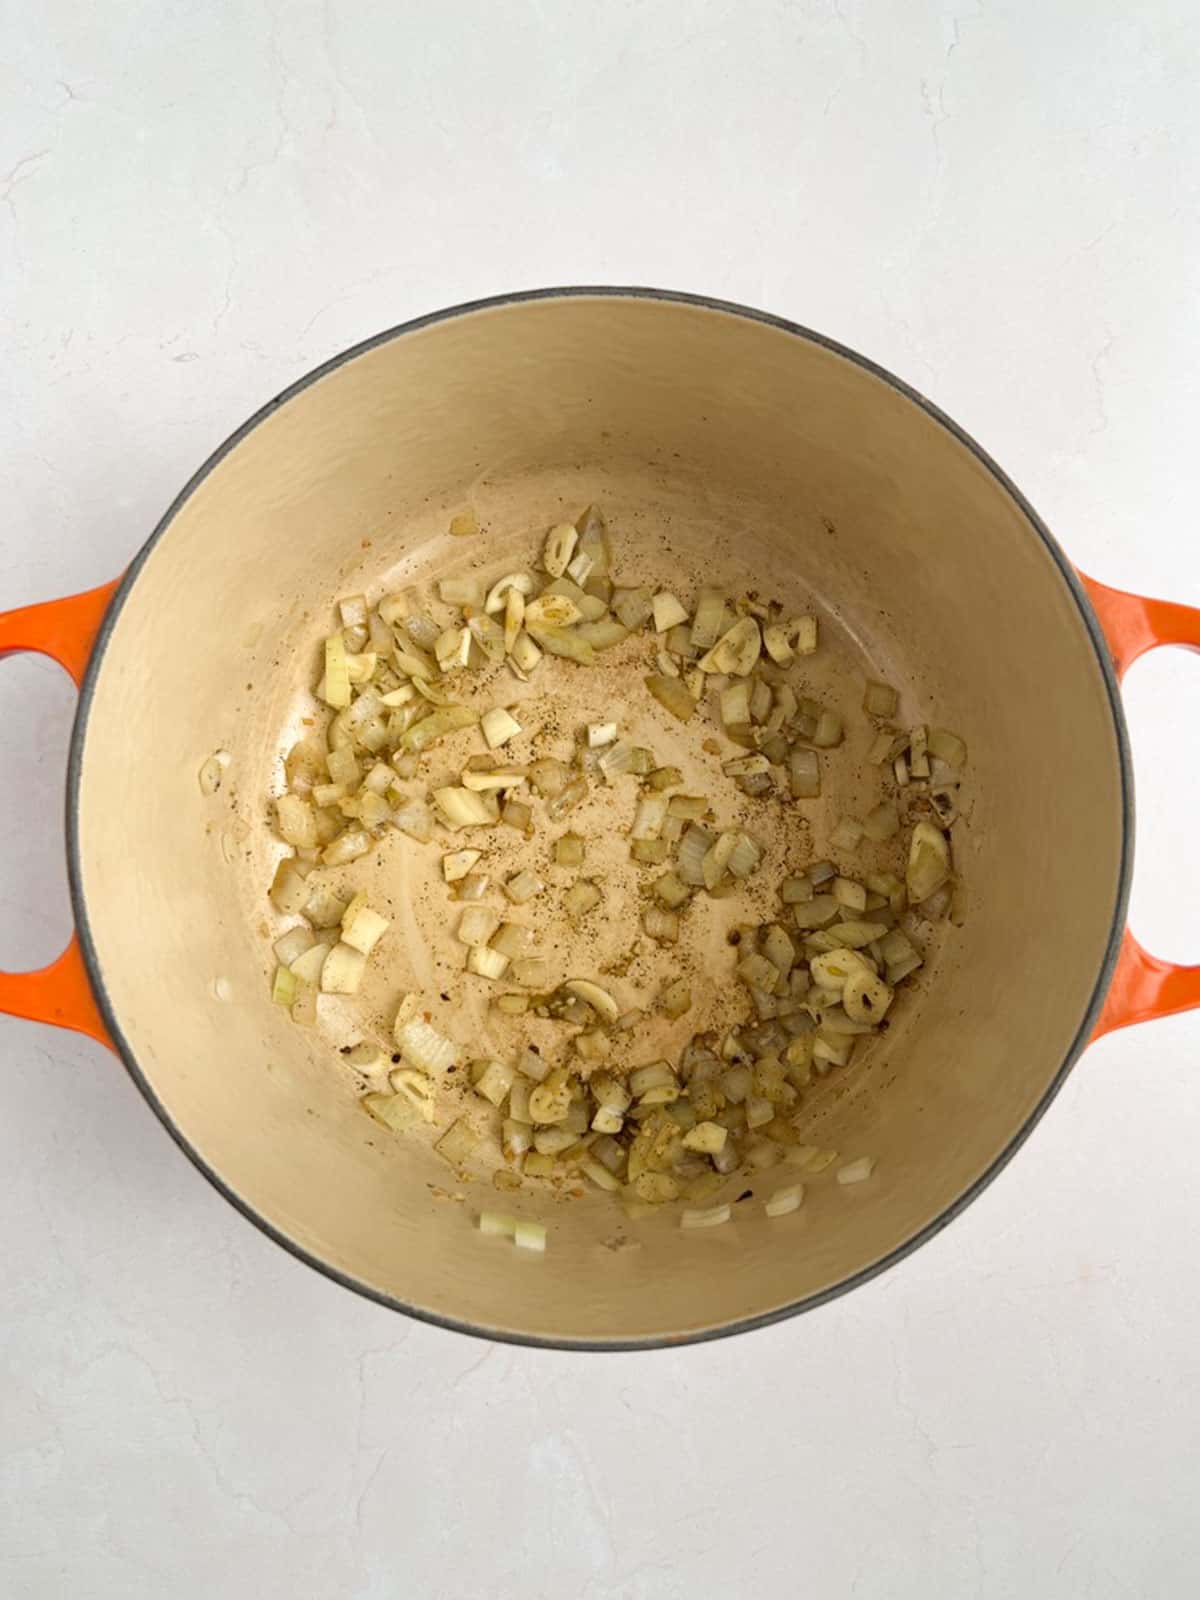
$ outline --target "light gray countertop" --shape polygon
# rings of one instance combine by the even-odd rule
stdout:
[[[915,384],[972,431],[1014,477],[1084,569],[1111,583],[1200,603],[1200,16],[1187,0],[1016,0],[955,8],[896,0],[527,6],[238,0],[161,6],[52,0],[2,13],[0,157],[0,605],[56,596],[114,577],[204,455],[265,399],[344,345],[420,312],[508,288],[574,282],[644,283],[704,291],[780,312],[855,346]],[[1181,1018],[1112,1036],[1088,1052],[1024,1151],[962,1219],[890,1274],[815,1314],[746,1338],[667,1354],[596,1358],[488,1346],[406,1321],[325,1282],[251,1229],[179,1155],[114,1059],[82,1038],[0,1021],[0,1593],[9,1598],[491,1600],[765,1600],[1192,1596],[1200,1579],[1196,1441],[1200,1428],[1200,1019]],[[58,819],[73,694],[56,667],[22,656],[0,673],[0,966],[32,965],[56,954],[69,928]],[[1139,787],[1137,930],[1160,954],[1199,957],[1197,665],[1165,652],[1134,671],[1127,692]]]

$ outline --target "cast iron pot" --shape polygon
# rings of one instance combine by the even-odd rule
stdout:
[[[1151,958],[1124,928],[1133,839],[1133,787],[1117,680],[1138,654],[1165,643],[1200,646],[1200,611],[1117,592],[1078,575],[1020,492],[970,437],[905,384],[846,348],[785,320],[714,300],[650,290],[565,289],[504,296],[420,318],[347,351],[298,382],[230,437],[181,492],[119,583],[0,616],[0,650],[39,650],[59,660],[80,687],[67,780],[68,868],[78,935],[46,970],[0,976],[0,1010],[82,1031],[115,1050],[175,1141],[228,1199],[276,1241],[338,1282],[414,1316],[489,1337],[594,1349],[642,1347],[725,1335],[813,1307],[895,1263],[956,1216],[1019,1148],[1089,1040],[1114,1027],[1200,1005],[1200,972]],[[264,912],[273,855],[264,799],[277,781],[279,742],[335,596],[435,557],[448,512],[469,498],[503,544],[594,500],[631,525],[667,518],[688,550],[684,586],[733,546],[767,587],[812,595],[872,662],[970,742],[973,811],[954,839],[971,906],[966,925],[945,941],[881,1059],[826,1114],[823,1143],[877,1156],[876,1177],[853,1191],[814,1183],[801,1213],[774,1221],[747,1205],[727,1227],[686,1235],[671,1215],[629,1225],[607,1195],[545,1206],[549,1253],[530,1259],[472,1228],[471,1206],[438,1199],[447,1170],[424,1146],[374,1137],[326,1043],[298,1029],[270,1002]],[[233,756],[222,812],[200,794],[196,771],[220,745]]]

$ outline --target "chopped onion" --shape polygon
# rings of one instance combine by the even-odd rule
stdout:
[[[793,747],[789,753],[788,761],[790,790],[794,798],[819,798],[821,788],[819,757],[815,751]]]
[[[314,945],[313,936],[307,927],[298,926],[291,929],[273,943],[273,951],[280,965],[285,968],[291,967],[297,958]]]
[[[517,1224],[517,1218],[507,1215],[488,1211],[482,1211],[479,1217],[479,1229],[483,1234],[497,1236],[514,1237]]]
[[[705,883],[704,862],[714,843],[713,836],[704,830],[693,825],[688,827],[681,837],[677,853],[676,871],[681,880],[695,887],[702,887]]]
[[[654,596],[652,603],[653,623],[655,632],[660,634],[688,620],[688,614],[685,608],[671,592],[664,591]]]
[[[336,709],[344,709],[351,704],[350,677],[345,646],[341,634],[333,634],[324,641],[324,677],[322,695],[327,704]]]
[[[515,669],[526,676],[535,669],[542,659],[543,651],[523,629],[509,648],[510,659]]]
[[[492,824],[498,819],[494,801],[490,803],[485,795],[471,791],[463,787],[445,787],[434,790],[432,798],[445,823],[452,829]]]
[[[456,1059],[459,1050],[453,1042],[439,1033],[421,1018],[414,1016],[402,1023],[398,1019],[393,1031],[396,1042],[407,1062],[421,1072],[441,1075]]]
[[[508,899],[515,904],[522,905],[527,903],[543,891],[545,884],[536,874],[529,869],[525,869],[508,880],[503,886],[503,890]]]
[[[802,655],[814,654],[818,644],[818,627],[817,618],[812,615],[804,615],[793,620],[790,631],[796,653]]]
[[[836,1174],[837,1182],[842,1185],[852,1185],[863,1181],[870,1177],[876,1164],[874,1157],[861,1157],[840,1168]]]
[[[371,846],[371,838],[366,832],[347,829],[328,844],[321,853],[321,861],[328,866],[341,866],[367,853]]]
[[[495,749],[522,733],[521,725],[509,711],[500,707],[494,707],[483,714],[480,720],[481,730],[490,749]]]
[[[466,1122],[461,1118],[455,1120],[441,1137],[434,1143],[434,1148],[449,1164],[457,1169],[463,1168],[479,1142],[479,1134]]]
[[[474,511],[470,509],[466,511],[455,515],[450,519],[448,532],[454,537],[470,537],[478,534],[480,530],[478,519]]]
[[[522,833],[527,833],[531,831],[532,818],[532,810],[528,804],[509,797],[501,812],[500,820],[507,825]]]
[[[419,800],[406,803],[394,812],[391,818],[392,824],[401,831],[422,843],[428,842],[432,838],[433,820],[428,807]]]
[[[642,925],[645,932],[651,939],[663,943],[674,943],[678,941],[680,924],[677,912],[649,906],[643,914]]]
[[[339,942],[330,947],[325,957],[320,973],[320,987],[323,993],[353,994],[358,991],[365,968],[366,956],[346,943]]]
[[[281,964],[276,969],[273,980],[272,991],[272,1001],[276,1004],[291,1007],[295,1000],[297,988],[297,978],[286,966]]]
[[[636,840],[631,843],[630,852],[631,858],[643,865],[661,864],[669,858],[670,850],[667,839],[662,838],[654,840]]]
[[[615,1023],[620,1015],[618,1004],[609,992],[591,980],[583,979],[569,979],[562,986],[563,990],[590,1006],[603,1021],[610,1024]]]
[[[531,1221],[518,1221],[515,1225],[513,1234],[514,1242],[517,1248],[537,1253],[545,1253],[547,1235],[545,1226]]]
[[[690,632],[690,640],[693,647],[699,650],[707,650],[715,644],[719,635],[725,614],[725,602],[723,594],[718,590],[703,587],[699,594]]]
[[[489,940],[492,948],[511,958],[524,955],[529,951],[532,941],[532,931],[527,925],[504,921]]]
[[[787,667],[795,657],[787,628],[776,623],[763,629],[763,645],[771,659],[779,665]]]
[[[669,712],[681,721],[688,721],[695,712],[696,704],[685,685],[677,679],[658,673],[648,675],[645,679],[646,686],[653,697]]]
[[[467,849],[442,855],[442,867],[444,882],[455,883],[466,877],[481,858],[482,851]]]
[[[594,650],[590,643],[571,628],[559,625],[537,624],[529,619],[527,608],[526,622],[528,634],[547,652],[558,657],[574,661],[580,665],[589,666],[594,665]]]
[[[498,928],[500,921],[499,915],[490,908],[477,905],[470,905],[462,912],[457,931],[457,937],[460,942],[468,946],[486,945]]]
[[[752,671],[761,651],[761,635],[758,623],[754,617],[743,617],[728,630],[698,663],[700,671],[716,673],[729,673],[745,677]]]
[[[867,903],[867,892],[864,886],[851,879],[839,876],[834,879],[832,889],[834,897],[840,905],[854,911],[865,911]]]
[[[342,941],[365,956],[370,954],[378,941],[390,926],[390,922],[363,904],[356,905],[353,901],[342,921]]]
[[[565,867],[578,867],[583,864],[585,857],[585,840],[579,835],[568,831],[555,841],[555,860],[557,865]]]
[[[566,575],[576,583],[581,585],[587,582],[594,564],[592,559],[588,554],[581,552],[574,556],[567,566]]]
[[[675,1073],[668,1062],[660,1059],[632,1071],[629,1076],[629,1087],[635,1097],[642,1101],[651,1095],[660,1095],[666,1091],[673,1099],[679,1095],[679,1085]],[[650,1103],[663,1103],[661,1098]]]
[[[898,704],[898,692],[888,684],[875,680],[868,680],[865,689],[863,707],[869,715],[886,719],[894,715]]]
[[[466,606],[477,610],[484,603],[484,587],[481,579],[475,574],[447,576],[439,580],[438,589],[440,599],[447,604],[455,606]]]
[[[720,1124],[710,1121],[699,1122],[683,1135],[683,1146],[687,1149],[707,1154],[715,1154],[723,1149],[728,1137],[728,1131]]]
[[[804,1195],[804,1188],[802,1184],[795,1184],[778,1189],[765,1203],[764,1210],[769,1217],[776,1217],[792,1213],[801,1207]]]
[[[515,981],[523,986],[538,990],[544,989],[549,981],[549,963],[542,957],[533,956],[514,960],[511,970]]]
[[[518,1071],[506,1061],[474,1061],[470,1066],[470,1081],[475,1088],[475,1092],[497,1109],[509,1098],[509,1091]]]
[[[668,813],[668,798],[660,793],[651,793],[642,796],[638,802],[630,834],[634,840],[646,840],[658,837]]]
[[[523,571],[514,571],[504,576],[491,587],[484,602],[485,613],[491,615],[497,614],[506,608],[507,598],[510,592],[515,592],[525,598],[533,594],[535,587],[535,580],[530,573]]]
[[[843,1004],[850,1019],[862,1023],[877,1024],[886,1013],[893,999],[893,990],[872,972],[861,969],[850,974],[843,992]]]
[[[704,1209],[685,1208],[680,1215],[680,1224],[682,1229],[689,1230],[709,1227],[723,1224],[729,1220],[731,1213],[731,1206],[727,1203]]]
[[[544,545],[542,563],[544,570],[553,578],[562,577],[575,550],[579,535],[573,525],[564,523],[556,526],[550,530]]]
[[[623,626],[630,630],[638,629],[651,617],[653,606],[653,598],[650,590],[646,588],[618,588],[614,593],[611,606],[612,611]]]
[[[930,728],[928,735],[928,753],[955,770],[961,769],[967,762],[967,748],[965,742],[957,735],[944,728]]]
[[[490,979],[498,979],[503,977],[509,966],[509,958],[498,951],[487,946],[472,946],[468,952],[466,967],[469,972]]]
[[[762,852],[757,843],[745,832],[737,832],[734,836],[734,843],[728,858],[728,870],[735,878],[744,879],[755,871],[761,859]]]
[[[913,903],[918,904],[931,896],[947,882],[950,871],[949,845],[945,835],[931,823],[923,821],[914,826],[906,872],[908,894]]]
[[[360,1103],[373,1119],[394,1132],[403,1132],[419,1119],[419,1113],[410,1101],[401,1096],[378,1093],[370,1093],[363,1096]]]

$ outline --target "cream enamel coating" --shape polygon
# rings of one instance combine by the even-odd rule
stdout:
[[[878,1263],[946,1212],[1002,1155],[1043,1100],[1075,1043],[1105,960],[1120,895],[1122,804],[1119,751],[1104,677],[1077,602],[1019,504],[971,450],[910,398],[846,356],[784,329],[701,304],[595,293],[486,306],[405,332],[336,367],[267,415],[200,481],[146,559],[118,615],[95,677],[79,766],[77,886],[100,980],[130,1056],[179,1134],[236,1198],[284,1238],[343,1277],[419,1312],[500,1335],[602,1344],[686,1338],[809,1300]],[[349,1004],[322,1033],[305,1034],[270,1004],[266,898],[274,857],[263,796],[277,788],[280,730],[296,728],[335,596],[421,580],[472,559],[498,577],[550,527],[594,500],[610,515],[619,574],[661,578],[686,600],[699,581],[745,583],[821,614],[828,671],[846,675],[836,705],[857,717],[865,671],[901,686],[907,712],[961,730],[971,744],[969,806],[953,837],[972,906],[966,926],[941,941],[918,990],[897,1006],[888,1042],[819,1105],[816,1138],[850,1158],[875,1155],[874,1177],[850,1189],[814,1178],[798,1213],[771,1221],[756,1202],[797,1177],[788,1166],[754,1177],[755,1196],[725,1227],[680,1233],[677,1210],[631,1223],[607,1195],[563,1202],[476,1185],[455,1203],[453,1174],[419,1142],[391,1138],[364,1117],[329,1040],[358,1038]],[[365,1000],[379,1027],[408,975],[438,977],[433,937],[447,919],[434,851],[405,878],[396,836],[359,880],[396,924],[374,959]],[[473,1226],[480,1204],[548,1222],[547,1256],[528,1259]],[[552,712],[569,723],[617,715],[599,671]],[[834,759],[816,830],[856,801],[849,760]],[[195,775],[217,747],[233,755],[222,791],[205,799]],[[448,519],[470,504],[485,529],[475,540],[449,539]],[[705,960],[730,960],[715,918]],[[653,723],[659,759],[672,760],[665,718]],[[456,1008],[451,1034],[479,1020]]]

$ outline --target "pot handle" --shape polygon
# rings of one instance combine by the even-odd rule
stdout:
[[[1200,1007],[1200,966],[1171,964],[1150,954],[1126,928],[1105,1004],[1093,1038],[1132,1024]],[[1122,678],[1131,664],[1147,651],[1167,644],[1200,651],[1200,609],[1172,602],[1159,601],[1111,588],[1081,573],[1079,575],[1107,641],[1118,679]]]
[[[59,662],[79,688],[103,620],[118,584],[118,580],[91,590],[58,600],[35,604],[0,614],[0,657],[20,651],[40,652]],[[77,936],[73,934],[62,955],[44,969],[21,973],[0,972],[0,1013],[77,1030],[115,1049],[94,997]]]

